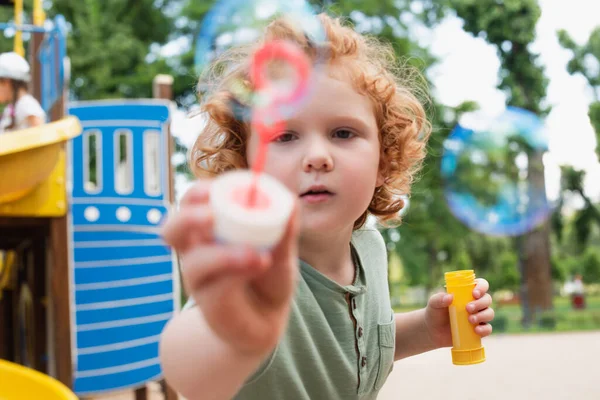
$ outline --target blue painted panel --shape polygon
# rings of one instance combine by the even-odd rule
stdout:
[[[69,105],[70,113],[77,116],[81,121],[133,121],[137,123],[140,121],[145,121],[149,124],[154,124],[160,126],[167,122],[169,118],[169,111],[165,102],[152,100],[130,101],[121,98],[121,100],[107,101],[73,102]],[[125,122],[120,125],[126,127],[132,127]]]
[[[81,395],[85,395],[129,388],[138,386],[151,380],[159,378],[162,373],[159,363],[146,367],[123,372],[98,376],[81,378],[76,377],[74,385],[75,392]],[[112,389],[105,389],[108,387]]]
[[[81,231],[79,232],[74,232],[74,240],[78,243],[92,241],[102,241],[113,240],[117,241],[130,240],[134,240],[157,239],[157,233],[132,232],[124,231],[95,231],[91,232]]]
[[[103,249],[102,253],[98,255],[98,247],[84,248],[74,248],[75,262],[78,263],[84,263],[90,261],[100,261],[105,260],[109,262],[121,260],[126,260],[131,258],[171,256],[171,250],[166,245],[154,246],[146,246],[134,245],[131,247],[120,246],[120,242],[116,241],[113,245],[107,244]],[[161,240],[157,238],[156,240]]]
[[[93,370],[103,368],[118,367],[123,365],[130,364],[146,360],[148,353],[158,353],[158,341],[140,346],[97,353],[80,355],[77,361],[79,371]],[[118,364],[115,366],[115,360],[118,360]]]
[[[81,331],[76,334],[78,350],[87,348],[121,343],[157,335],[161,333],[168,318],[158,320],[158,316],[156,321],[144,324],[92,330]],[[145,334],[140,337],[140,330],[142,327]],[[81,325],[86,326],[86,324]]]
[[[173,285],[172,281],[167,281],[163,282],[158,282],[141,285],[122,287],[93,290],[84,290],[76,291],[76,309],[80,305],[95,303],[112,302],[133,299],[138,299],[142,297],[148,297],[172,293]]]
[[[37,53],[40,64],[41,78],[41,104],[46,113],[50,114],[51,108],[63,93],[65,76],[64,65],[64,61],[66,57],[66,48],[67,26],[65,18],[61,15],[57,15],[53,21],[46,21],[45,33],[44,38]]]
[[[170,260],[153,264],[142,264],[132,265],[125,268],[121,267],[94,268],[84,269],[74,269],[75,285],[118,281],[118,280],[139,278],[160,275],[167,273],[172,273],[173,266]]]
[[[165,301],[146,304],[142,304],[123,307],[91,310],[79,311],[76,312],[77,321],[81,324],[87,324],[101,322],[107,322],[117,320],[122,320],[147,316],[171,312],[174,308],[172,299]]]
[[[171,249],[166,246],[159,234],[160,223],[169,208],[165,195],[168,180],[166,124],[169,118],[168,104],[154,101],[100,101],[75,103],[71,104],[69,113],[78,117],[84,128],[84,133],[72,142],[72,196],[71,200],[73,279],[73,321],[75,325],[75,356],[77,360],[74,387],[78,395],[89,395],[136,386],[160,376],[157,343],[149,343],[147,338],[159,335],[177,305],[179,296],[174,290],[176,266]],[[149,133],[159,135],[154,157],[161,160],[158,179],[161,191],[147,194],[150,171],[145,171]],[[96,135],[99,143],[95,166],[99,184],[86,183],[90,154],[85,153],[90,134]],[[116,191],[117,169],[121,173],[133,172],[129,190],[125,193]],[[116,169],[117,151],[127,150],[130,169],[121,166]],[[127,147],[120,146],[119,140],[120,132],[127,132]]]

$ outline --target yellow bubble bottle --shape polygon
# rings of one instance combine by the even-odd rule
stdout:
[[[481,343],[481,337],[475,333],[474,326],[468,320],[469,314],[466,309],[467,304],[474,300],[472,293],[476,284],[475,279],[475,274],[473,270],[459,270],[445,273],[446,289],[448,293],[454,296],[453,301],[449,307],[450,322],[452,335],[453,347],[451,351],[453,364],[458,365],[468,365],[481,363],[485,361],[485,353],[484,348]]]

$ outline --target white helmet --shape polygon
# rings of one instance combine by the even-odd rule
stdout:
[[[0,78],[10,79],[28,82],[30,81],[30,67],[27,61],[23,57],[18,54],[14,52],[9,52],[0,54]]]

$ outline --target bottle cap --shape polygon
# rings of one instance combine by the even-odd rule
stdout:
[[[458,365],[470,365],[482,363],[486,360],[484,347],[480,347],[475,349],[459,350],[451,349],[453,364]]]
[[[475,281],[475,275],[474,270],[455,270],[457,271],[452,271],[444,273],[445,277],[446,287],[455,286],[463,286],[472,285]]]

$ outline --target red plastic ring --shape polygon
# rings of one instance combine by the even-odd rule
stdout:
[[[296,45],[287,41],[279,40],[275,40],[267,43],[255,52],[251,66],[250,77],[257,91],[261,90],[269,86],[269,80],[264,73],[264,66],[269,62],[275,59],[280,59],[288,62],[290,66],[294,68],[298,78],[297,85],[290,95],[286,96],[276,97],[273,102],[282,103],[296,102],[302,95],[306,88],[310,72],[310,63],[305,53]]]
[[[262,143],[268,143],[274,139],[276,135],[282,132],[285,128],[286,124],[284,120],[277,115],[274,109],[268,109],[264,110],[255,110],[251,124],[255,132],[257,132],[260,138]]]

